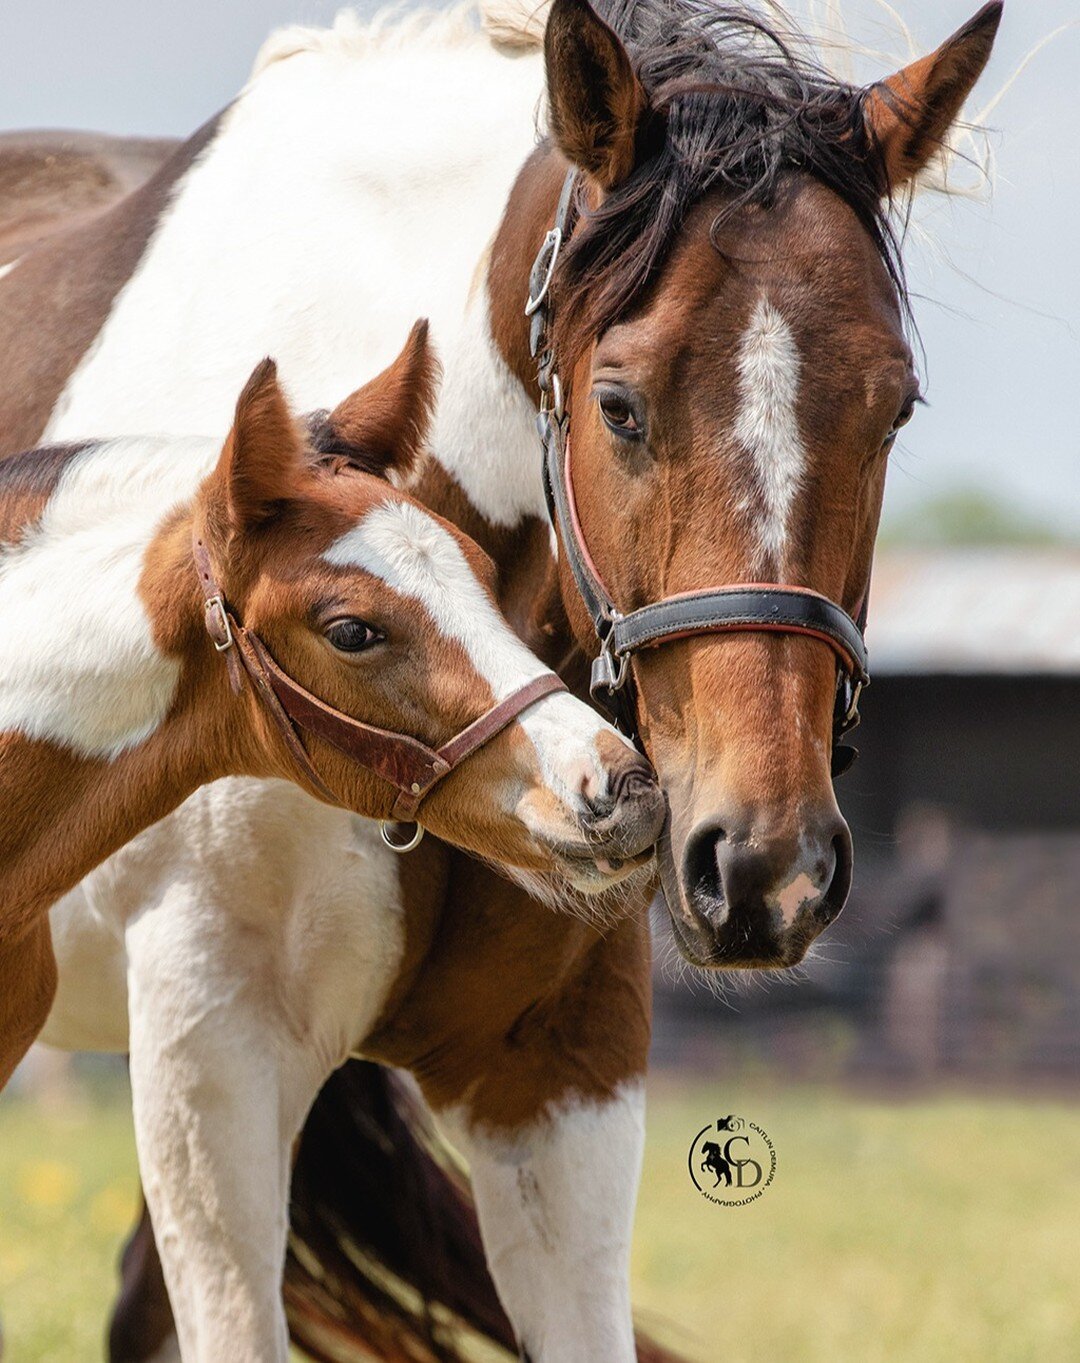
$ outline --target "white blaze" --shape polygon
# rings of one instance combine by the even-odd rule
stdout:
[[[387,502],[373,511],[332,545],[324,557],[337,567],[358,566],[376,576],[394,590],[423,604],[442,634],[460,643],[479,675],[489,684],[497,702],[548,670],[520,640],[490,600],[454,538],[430,516],[410,503]],[[556,693],[532,705],[518,721],[535,746],[547,782],[561,798],[577,801],[585,784],[598,793],[606,791],[608,770],[593,744],[602,732],[617,733],[586,706],[565,693]]]
[[[800,488],[805,465],[805,453],[798,427],[797,407],[801,361],[789,324],[764,296],[758,302],[739,346],[740,406],[735,428],[736,438],[752,458],[765,508],[760,527],[762,553],[777,559],[778,569],[786,546],[791,508]]]

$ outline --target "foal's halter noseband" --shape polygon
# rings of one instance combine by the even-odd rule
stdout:
[[[569,230],[576,172],[572,169],[565,179],[552,229],[548,232],[533,265],[526,314],[530,319],[530,349],[538,364],[538,384],[541,394],[538,428],[544,452],[543,479],[551,520],[557,527],[575,585],[593,624],[600,646],[599,656],[592,663],[590,694],[616,717],[625,731],[637,738],[633,703],[627,692],[632,690],[631,663],[638,650],[705,633],[768,632],[803,635],[827,644],[837,658],[837,688],[833,722],[832,773],[838,776],[850,766],[857,752],[838,741],[858,724],[859,696],[869,680],[864,634],[868,595],[863,596],[856,620],[832,600],[806,587],[754,582],[683,593],[621,614],[590,554],[577,511],[572,476],[569,418],[551,344],[551,286],[559,253]]]
[[[196,529],[193,536],[193,555],[203,596],[205,625],[217,651],[225,655],[233,692],[239,694],[246,671],[257,696],[272,717],[290,754],[306,779],[322,797],[336,805],[345,804],[320,777],[300,737],[300,728],[324,740],[352,761],[383,779],[397,792],[388,818],[381,821],[382,840],[395,852],[408,852],[418,844],[424,833],[418,822],[407,842],[394,841],[389,830],[398,823],[415,823],[419,806],[435,785],[539,700],[567,688],[553,672],[539,676],[513,692],[436,750],[413,737],[371,726],[323,702],[280,669],[260,637],[239,622],[217,582],[205,540]]]

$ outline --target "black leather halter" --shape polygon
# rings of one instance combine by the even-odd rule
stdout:
[[[856,620],[832,600],[806,587],[757,582],[708,588],[671,597],[624,614],[619,611],[591,556],[577,512],[572,476],[569,419],[550,341],[550,289],[558,257],[570,220],[576,172],[569,172],[564,183],[553,227],[548,233],[532,267],[526,315],[531,318],[530,349],[538,361],[538,383],[541,393],[538,428],[544,451],[543,472],[547,502],[579,594],[591,618],[601,649],[592,666],[590,691],[594,699],[612,713],[626,732],[637,738],[631,677],[633,655],[643,648],[702,634],[746,631],[797,634],[816,639],[831,648],[837,659],[837,685],[833,724],[832,774],[837,777],[849,768],[858,751],[838,742],[859,723],[858,701],[869,677],[864,635],[868,591],[863,597]]]

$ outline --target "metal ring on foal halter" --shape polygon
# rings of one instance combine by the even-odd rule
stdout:
[[[318,774],[301,740],[299,728],[315,735],[392,786],[397,792],[388,817],[380,821],[381,839],[392,851],[403,854],[417,847],[425,831],[416,818],[419,805],[432,788],[465,760],[516,720],[525,710],[544,697],[568,688],[553,672],[533,679],[498,703],[436,750],[411,736],[368,725],[321,701],[278,667],[259,635],[243,626],[231,610],[217,582],[204,538],[193,532],[193,555],[204,597],[204,624],[217,650],[225,655],[233,693],[240,694],[245,670],[257,695],[273,718],[294,761],[317,792],[335,805],[343,804]],[[404,843],[392,840],[389,829],[412,824],[416,830]]]
[[[638,738],[632,700],[632,657],[639,649],[698,634],[746,631],[798,634],[819,640],[832,649],[837,659],[837,686],[833,722],[832,775],[838,776],[849,768],[858,751],[837,742],[859,723],[858,702],[869,679],[864,633],[867,615],[868,591],[864,593],[855,619],[830,599],[811,589],[789,585],[754,582],[686,592],[623,614],[617,608],[589,552],[577,511],[572,479],[569,422],[550,338],[551,312],[550,291],[561,246],[568,237],[576,173],[572,168],[564,181],[552,230],[548,232],[532,267],[526,315],[530,320],[530,351],[537,360],[541,400],[537,423],[543,449],[543,479],[551,520],[556,525],[577,590],[591,618],[601,648],[592,665],[590,695],[612,713],[626,733]]]

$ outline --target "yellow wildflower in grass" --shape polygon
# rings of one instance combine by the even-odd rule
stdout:
[[[22,1164],[17,1171],[15,1183],[16,1194],[28,1207],[49,1212],[61,1212],[70,1207],[79,1190],[80,1180],[78,1172],[72,1165],[55,1160],[37,1160]]]

